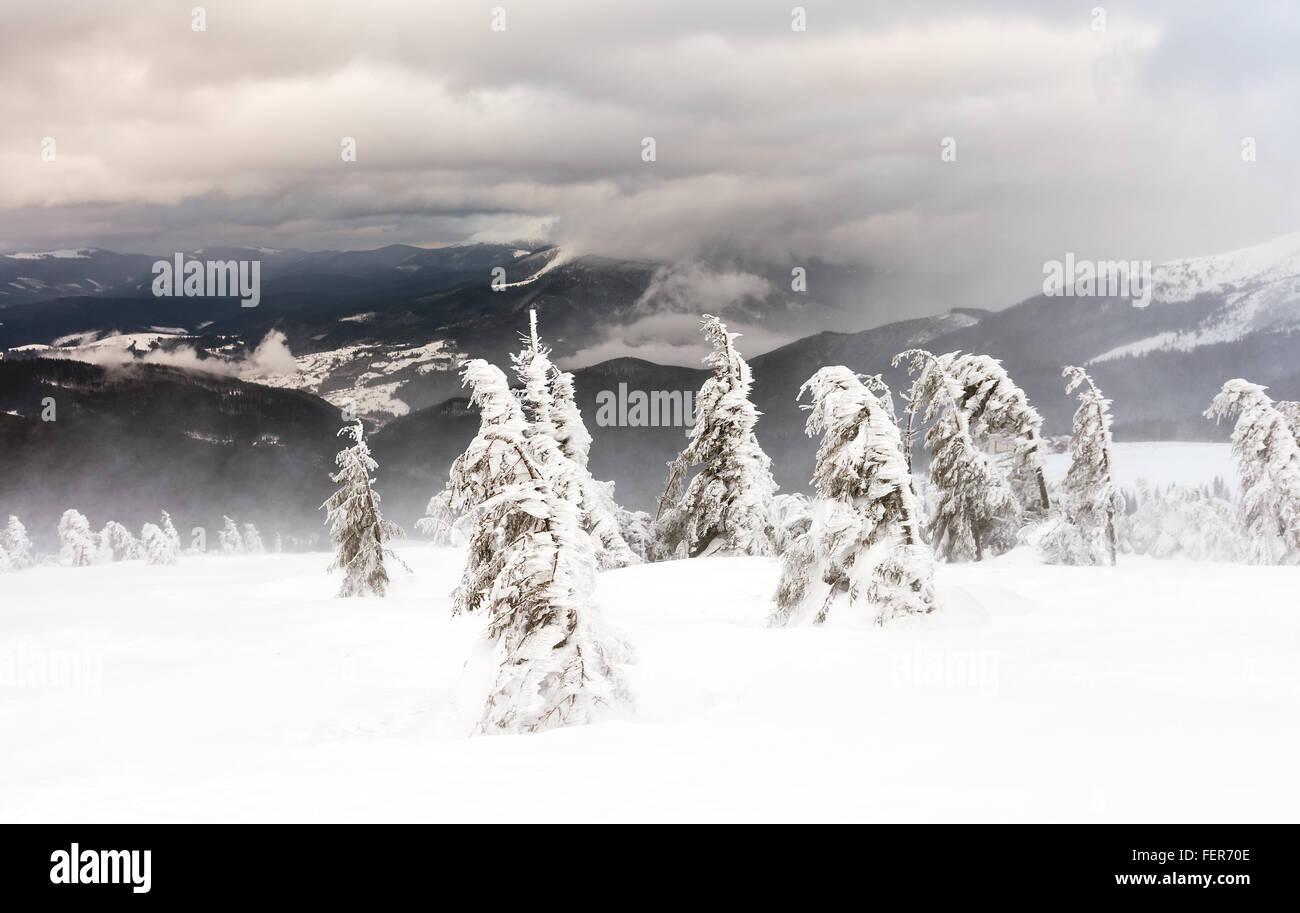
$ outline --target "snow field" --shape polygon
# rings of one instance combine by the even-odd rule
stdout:
[[[0,821],[112,821],[526,821],[549,820],[1149,821],[1296,820],[1300,798],[1290,786],[1298,743],[1300,568],[1194,565],[1122,556],[1119,568],[1046,567],[1024,548],[981,565],[939,565],[937,614],[880,628],[834,614],[824,628],[768,629],[764,623],[780,568],[772,559],[716,557],[603,572],[596,596],[606,617],[635,646],[638,662],[626,668],[638,700],[633,716],[532,735],[465,737],[450,700],[481,633],[481,618],[449,618],[450,592],[462,568],[462,552],[407,541],[396,546],[415,573],[397,573],[388,599],[337,599],[327,553],[188,558],[172,568],[128,562],[73,569],[43,567],[6,576],[0,611]]]

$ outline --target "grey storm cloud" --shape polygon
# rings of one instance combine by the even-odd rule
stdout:
[[[191,2],[44,2],[0,11],[0,170],[0,249],[88,246],[151,251],[216,244],[333,248],[487,240],[546,240],[579,252],[671,262],[714,251],[777,263],[822,262],[863,268],[863,322],[960,306],[1002,307],[1038,290],[1043,262],[1064,254],[1156,261],[1247,246],[1300,227],[1300,57],[1300,15],[1287,3],[806,3],[807,31],[791,30],[791,2],[547,0],[543,2],[225,2],[205,4],[206,32],[191,30]],[[1238,152],[1248,135],[1257,143],[1257,161],[1245,164]],[[356,138],[357,162],[341,161],[342,137]],[[506,31],[490,29],[494,6],[506,10]],[[956,161],[939,157],[944,137],[956,141]],[[56,161],[40,159],[45,136],[56,141]],[[656,161],[640,157],[645,136],[655,137]],[[1094,30],[1094,5],[1105,8],[1105,30]]]

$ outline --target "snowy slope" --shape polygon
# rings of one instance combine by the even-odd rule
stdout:
[[[599,602],[637,648],[639,662],[628,671],[640,699],[635,717],[538,735],[466,738],[445,729],[444,710],[482,622],[448,618],[448,593],[460,568],[460,553],[407,542],[399,548],[415,569],[387,600],[337,600],[323,554],[190,558],[169,569],[131,563],[72,570],[41,568],[4,577],[0,650],[0,817],[7,821],[202,820],[865,820],[888,821],[1296,820],[1300,798],[1292,784],[1300,693],[1294,658],[1300,647],[1300,569],[1186,565],[1128,558],[1116,569],[1044,567],[1020,551],[987,564],[939,568],[943,614],[883,631],[841,617],[822,629],[770,630],[763,623],[778,564],[765,559],[708,559],[626,569],[601,576]],[[84,677],[50,681],[60,656]]]
[[[1186,351],[1214,344],[1239,340],[1252,333],[1287,330],[1300,327],[1300,231],[1254,247],[1211,256],[1171,261],[1153,267],[1153,299],[1159,303],[1183,303],[1205,296],[1223,299],[1209,314],[1191,326],[1155,334],[1110,349],[1092,358],[1093,362],[1163,350]]]

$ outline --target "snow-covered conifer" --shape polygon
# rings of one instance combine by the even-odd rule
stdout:
[[[1300,564],[1300,446],[1285,413],[1277,408],[1263,386],[1239,378],[1227,381],[1206,412],[1206,416],[1218,420],[1237,417],[1232,436],[1232,446],[1239,470],[1241,496],[1238,504],[1242,524],[1250,541],[1253,562],[1267,564]]]
[[[100,544],[92,530],[86,517],[74,509],[69,509],[62,515],[58,525],[58,533],[60,544],[60,564],[72,567],[88,566],[102,560]]]
[[[241,537],[243,546],[243,551],[250,554],[260,554],[266,552],[260,534],[253,523],[244,523],[242,529],[242,533]]]
[[[232,518],[223,515],[223,526],[218,535],[220,550],[223,554],[238,554],[244,551],[243,540],[237,524]]]
[[[809,618],[822,623],[837,602],[850,609],[867,610],[875,622],[881,624],[900,615],[929,613],[934,608],[932,552],[922,539],[920,507],[902,451],[898,426],[890,415],[890,409],[846,366],[823,367],[801,387],[800,396],[808,391],[812,401],[806,429],[809,435],[822,434],[813,480],[819,501],[808,533],[788,551],[770,620],[773,625],[785,625]]]
[[[1110,404],[1082,367],[1066,366],[1062,375],[1069,378],[1066,390],[1067,394],[1082,387],[1073,422],[1073,435],[1070,446],[1071,464],[1063,484],[1058,513],[1039,540],[1038,547],[1047,563],[1095,565],[1116,563],[1117,547],[1116,518],[1124,513],[1125,503],[1114,484],[1109,408]]]
[[[146,523],[143,527],[140,542],[144,560],[151,565],[173,565],[178,563],[182,550],[180,537],[167,511],[160,511],[159,524]]]
[[[586,427],[576,403],[573,374],[554,367],[551,375],[553,410],[552,419],[557,440],[563,453],[583,470],[587,470],[592,437]]]
[[[329,570],[339,569],[345,574],[338,594],[342,597],[363,596],[369,594],[384,596],[390,580],[384,560],[401,561],[385,543],[402,533],[394,523],[384,519],[379,508],[380,496],[374,489],[373,473],[377,466],[364,439],[363,429],[360,421],[340,429],[339,436],[350,435],[353,443],[339,452],[335,458],[339,471],[330,475],[331,480],[341,487],[322,504],[337,554]]]
[[[961,391],[960,405],[965,413],[972,437],[986,449],[993,440],[1000,438],[1010,442],[1013,448],[1007,456],[1008,466],[1007,477],[1018,499],[1024,507],[1044,511],[1051,505],[1045,477],[1045,450],[1041,435],[1043,420],[1022,389],[1014,383],[999,361],[986,355],[968,354],[941,357],[951,359],[948,368]]]
[[[582,527],[592,537],[598,566],[603,569],[627,566],[638,560],[622,536],[612,482],[595,481],[586,466],[591,441],[573,397],[572,376],[556,370],[538,336],[535,311],[530,311],[530,332],[521,351],[513,357],[516,374],[521,384],[520,401],[526,422],[525,436],[548,442],[555,446],[535,446],[535,455],[559,496],[572,501],[578,509]]]
[[[1001,468],[982,450],[971,435],[965,410],[961,407],[962,389],[949,369],[954,355],[938,356],[922,349],[912,349],[895,356],[894,365],[906,359],[909,372],[917,375],[908,409],[923,422],[934,420],[923,442],[930,454],[930,479],[937,507],[926,528],[935,553],[947,561],[980,560],[985,556],[998,554],[1014,546],[1020,523],[1021,505]]]
[[[486,650],[479,651],[497,665],[477,727],[480,732],[526,732],[589,721],[599,710],[628,703],[630,698],[617,664],[627,648],[604,626],[592,600],[597,572],[592,537],[583,530],[577,505],[559,494],[545,473],[536,451],[559,447],[548,435],[526,435],[524,418],[510,393],[505,376],[488,363],[476,359],[465,366],[463,374],[481,414],[480,432],[453,466],[451,479],[452,507],[466,506],[472,526],[466,567],[453,597],[453,612],[485,611],[488,621]]]
[[[707,313],[702,320],[702,330],[713,347],[704,364],[713,370],[702,386],[696,401],[696,424],[691,428],[689,444],[672,464],[657,526],[664,553],[672,554],[682,543],[690,557],[716,553],[762,555],[773,553],[770,507],[777,488],[771,472],[771,461],[758,443],[754,429],[760,414],[749,399],[752,383],[750,368],[733,344],[738,334],[728,332],[723,321]],[[700,470],[686,483],[684,474],[697,465]]]
[[[18,570],[29,568],[35,565],[35,558],[30,540],[24,526],[17,516],[10,515],[5,528],[0,533],[0,546],[5,552],[13,569]]]
[[[119,561],[135,559],[141,557],[140,544],[126,527],[116,521],[109,520],[99,534],[100,545],[105,551],[108,561]]]

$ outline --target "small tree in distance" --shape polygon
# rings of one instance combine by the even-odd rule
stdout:
[[[340,585],[339,596],[385,595],[390,580],[384,559],[400,560],[385,543],[402,533],[396,525],[384,519],[379,509],[379,494],[373,489],[374,480],[371,475],[377,467],[365,441],[360,421],[339,431],[339,436],[350,435],[353,443],[335,456],[339,471],[329,477],[341,487],[321,505],[326,511],[331,536],[336,546],[336,557],[329,570],[342,570],[344,577]]]

